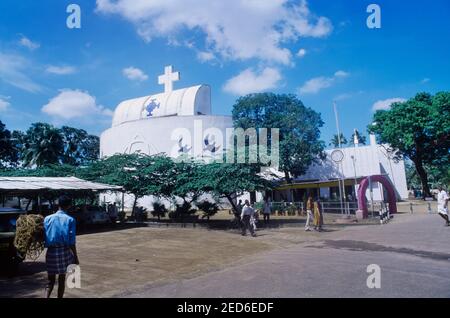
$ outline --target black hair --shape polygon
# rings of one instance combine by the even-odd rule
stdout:
[[[67,208],[71,206],[72,204],[72,199],[66,195],[61,195],[58,199],[58,203],[59,207],[63,208]]]

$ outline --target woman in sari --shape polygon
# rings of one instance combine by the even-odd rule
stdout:
[[[322,229],[323,221],[322,212],[318,200],[314,201],[314,223],[313,221],[314,226],[314,230],[319,231],[323,230]]]

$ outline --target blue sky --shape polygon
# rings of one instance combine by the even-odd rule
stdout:
[[[111,113],[119,102],[125,99],[162,92],[163,88],[157,84],[157,76],[163,73],[164,66],[172,64],[182,77],[175,88],[203,83],[212,85],[213,113],[230,115],[232,106],[239,95],[252,92],[268,91],[297,94],[304,104],[321,113],[326,126],[322,129],[322,139],[328,142],[336,130],[332,108],[332,100],[337,100],[341,125],[345,135],[350,136],[354,128],[364,131],[372,116],[374,107],[388,107],[390,101],[406,99],[421,91],[433,93],[450,89],[450,2],[446,0],[421,1],[381,0],[311,0],[307,2],[282,0],[235,0],[231,1],[191,0],[69,0],[1,0],[0,5],[0,118],[10,130],[17,129],[25,130],[32,122],[45,121],[59,126],[65,124],[85,129],[97,135],[110,126]],[[368,29],[366,8],[372,2],[381,7],[381,29]],[[81,29],[68,29],[66,8],[73,2],[81,7]]]

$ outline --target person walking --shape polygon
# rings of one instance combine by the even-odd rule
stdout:
[[[108,210],[110,219],[113,225],[115,225],[117,224],[118,214],[118,209],[117,204],[115,201],[113,204],[109,206]]]
[[[310,194],[306,203],[306,209],[307,217],[305,227],[305,231],[311,231],[311,227],[310,229],[311,224],[313,221],[313,216],[314,204],[312,194]]]
[[[79,262],[76,247],[76,220],[66,213],[71,206],[72,202],[70,198],[66,196],[61,196],[58,201],[59,205],[59,210],[55,213],[48,216],[44,219],[45,245],[47,249],[46,256],[46,263],[48,275],[48,283],[46,287],[46,297],[50,298],[52,292],[56,281],[56,275],[58,275],[58,298],[63,298],[65,290],[66,275],[68,266],[72,264],[79,265]]]
[[[232,224],[233,222],[233,225],[239,228],[242,228],[241,216],[243,207],[242,200],[239,200],[237,205],[236,206],[236,210],[233,209],[234,218]]]
[[[322,213],[320,206],[320,204],[318,200],[314,201],[314,230],[318,231],[322,231],[323,220]]]
[[[248,229],[253,237],[257,236],[256,235],[250,221],[253,216],[254,216],[255,212],[255,210],[251,206],[248,200],[245,200],[245,203],[242,209],[241,217],[242,223],[242,235],[245,236]]]
[[[439,191],[437,196],[438,204],[438,212],[441,217],[446,221],[446,226],[450,226],[448,207],[448,205],[449,197],[447,193],[443,188],[444,187],[440,186],[438,188]]]
[[[267,198],[264,202],[263,207],[263,214],[264,224],[267,225],[268,225],[270,221],[271,209],[271,204],[269,200]]]

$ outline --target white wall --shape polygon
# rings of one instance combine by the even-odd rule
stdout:
[[[208,133],[211,137],[216,132],[222,134],[223,139],[217,138],[216,143],[222,151],[225,144],[226,128],[233,128],[232,118],[229,116],[208,116],[181,116],[159,117],[151,118],[129,122],[123,124],[109,129],[102,133],[101,137],[100,156],[102,157],[109,156],[120,153],[133,153],[137,151],[147,154],[154,154],[165,153],[170,156],[175,157],[178,149],[178,141],[181,135],[188,135],[190,138],[184,136],[182,144],[186,149],[190,149],[189,153],[194,156],[194,150],[198,149],[201,151],[203,146],[201,143]],[[200,146],[196,147],[194,141],[200,142]]]

